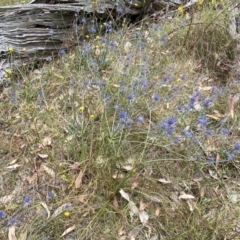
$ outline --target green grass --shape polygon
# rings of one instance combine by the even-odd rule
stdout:
[[[117,28],[112,34],[92,35],[66,54],[39,69],[27,69],[21,68],[9,75],[9,87],[4,88],[0,96],[0,135],[1,139],[0,156],[1,181],[0,212],[1,239],[7,239],[9,226],[15,226],[17,236],[27,232],[27,240],[41,239],[58,240],[66,229],[75,225],[75,229],[62,239],[171,239],[175,240],[190,239],[198,240],[221,239],[238,239],[239,199],[239,103],[235,104],[233,117],[225,113],[231,94],[237,92],[238,84],[233,81],[231,74],[224,66],[232,63],[234,44],[227,32],[228,6],[224,4],[217,8],[207,4],[195,8],[192,22],[177,14],[173,19],[148,23],[144,21],[134,26],[124,26],[119,33]],[[133,202],[136,208],[143,207],[149,217],[145,225],[139,217],[131,213]],[[128,194],[132,202],[128,203],[120,193],[121,188]],[[194,195],[195,199],[183,200],[178,198],[183,194]],[[170,180],[167,184],[161,179]]]

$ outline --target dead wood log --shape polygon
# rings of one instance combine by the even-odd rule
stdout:
[[[149,6],[153,0],[139,0],[135,1],[121,0],[36,0],[32,0],[29,4],[21,5],[0,7],[0,82],[3,81],[6,68],[16,68],[23,62],[31,62],[36,60],[45,60],[57,55],[62,48],[65,48],[64,43],[73,33],[74,29],[73,26],[79,23],[81,24],[81,18],[85,16],[89,17],[91,15],[96,18],[106,19],[110,17],[130,16],[141,15]],[[87,26],[90,28],[93,26]]]

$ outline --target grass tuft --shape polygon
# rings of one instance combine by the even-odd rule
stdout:
[[[0,159],[0,186],[2,190],[0,197],[0,239],[8,239],[8,229],[15,228],[17,237],[24,235],[27,240],[46,239],[131,239],[238,239],[239,229],[239,193],[238,184],[240,147],[239,134],[239,106],[237,96],[231,94],[236,92],[238,82],[232,79],[229,67],[233,60],[233,51],[235,44],[227,33],[228,16],[228,3],[214,5],[212,0],[210,4],[201,4],[189,10],[182,9],[171,19],[149,22],[143,21],[135,25],[126,25],[121,28],[111,28],[111,23],[107,23],[108,32],[90,34],[83,40],[82,32],[77,29],[75,33],[80,36],[81,41],[66,54],[64,48],[59,58],[46,63],[41,67],[31,66],[8,70],[9,85],[0,94],[0,134],[1,138]],[[86,24],[92,24],[91,18]]]

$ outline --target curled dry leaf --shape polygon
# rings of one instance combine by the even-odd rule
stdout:
[[[119,192],[123,198],[129,202],[130,200],[129,195],[122,189],[121,188]]]
[[[15,233],[15,226],[10,226],[8,232],[8,240],[17,240]]]
[[[42,140],[42,143],[44,147],[47,146],[51,146],[52,142],[51,137],[48,136],[46,137]]]
[[[50,168],[45,165],[42,166],[43,168],[51,177],[55,178],[56,175],[54,171]]]
[[[78,169],[80,165],[80,162],[76,162],[68,167],[73,170],[75,169]]]
[[[51,217],[50,216],[50,211],[46,203],[42,202],[40,202],[40,203],[46,211],[47,213],[47,218]]]
[[[133,201],[129,201],[128,208],[129,206],[130,214],[133,215],[138,215],[139,214],[139,210]]]
[[[204,87],[199,87],[199,90],[205,91],[209,91],[212,90],[212,86],[206,86]]]
[[[209,170],[209,175],[214,179],[218,180],[218,176],[217,173],[211,170]]]
[[[4,205],[12,201],[13,197],[13,195],[7,195],[0,198],[0,203]]]
[[[11,170],[15,170],[21,166],[20,164],[16,164],[6,167],[6,169]]]
[[[119,206],[116,196],[115,196],[113,201],[113,205],[114,209],[119,209]]]
[[[131,186],[131,188],[132,190],[136,188],[138,186],[139,182],[137,181],[135,182],[133,182]]]
[[[75,181],[75,188],[77,189],[81,187],[82,183],[82,179],[84,174],[82,170],[81,170],[78,175]]]
[[[160,212],[160,208],[157,208],[155,211],[155,216],[159,216]]]
[[[168,184],[172,183],[172,181],[164,179],[165,178],[160,178],[162,179],[158,179],[157,181],[164,184]]]
[[[134,228],[129,232],[128,236],[131,240],[135,240],[137,236],[140,232],[142,230],[142,226],[138,226]]]
[[[130,42],[126,42],[124,46],[124,51],[125,49],[126,53],[128,53],[132,45]]]
[[[213,119],[218,121],[222,119],[225,115],[219,114],[221,113],[217,113],[215,114],[206,114],[206,116]]]
[[[153,202],[157,203],[161,203],[162,201],[160,196],[154,195],[152,196],[150,196],[150,200]]]
[[[76,226],[74,225],[65,230],[61,236],[59,237],[63,237],[68,234],[74,230],[75,230]]]
[[[149,203],[140,202],[139,210],[141,211],[148,207],[149,205]]]
[[[234,116],[234,107],[235,103],[239,101],[239,96],[238,94],[234,96],[230,99],[230,100],[228,105],[227,114],[233,118]]]
[[[131,165],[126,165],[122,167],[123,169],[127,171],[127,172],[132,170],[133,168],[133,166]]]
[[[38,154],[38,155],[41,159],[45,159],[48,158],[48,154]]]
[[[149,216],[147,212],[143,210],[144,211],[139,211],[139,218],[142,224],[145,225],[147,222],[149,218]]]
[[[194,103],[194,106],[193,106],[195,110],[200,111],[202,108],[201,104],[198,102]]]
[[[14,159],[8,164],[11,165],[12,165],[16,163],[19,159]]]
[[[186,200],[191,199],[195,199],[195,197],[189,194],[183,194],[178,197],[180,199]]]
[[[186,201],[189,207],[189,209],[192,213],[194,209],[193,208],[192,204],[190,200],[188,200]]]

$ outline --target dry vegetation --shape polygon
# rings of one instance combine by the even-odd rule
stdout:
[[[136,25],[114,30],[107,34],[91,34],[74,49],[66,54],[63,48],[60,57],[38,69],[34,65],[29,72],[22,68],[16,74],[9,69],[6,73],[10,85],[0,93],[0,135],[1,139],[0,154],[0,239],[11,239],[11,233],[20,239],[34,240],[39,239],[57,240],[63,235],[62,239],[119,239],[180,240],[239,239],[240,226],[239,217],[239,202],[240,198],[239,177],[240,144],[239,105],[235,94],[239,92],[239,80],[232,79],[230,71],[233,58],[234,43],[228,35],[227,26],[229,15],[227,2],[218,1],[218,6],[205,1],[192,9],[189,13],[177,13],[173,19],[153,21],[146,20]]]

